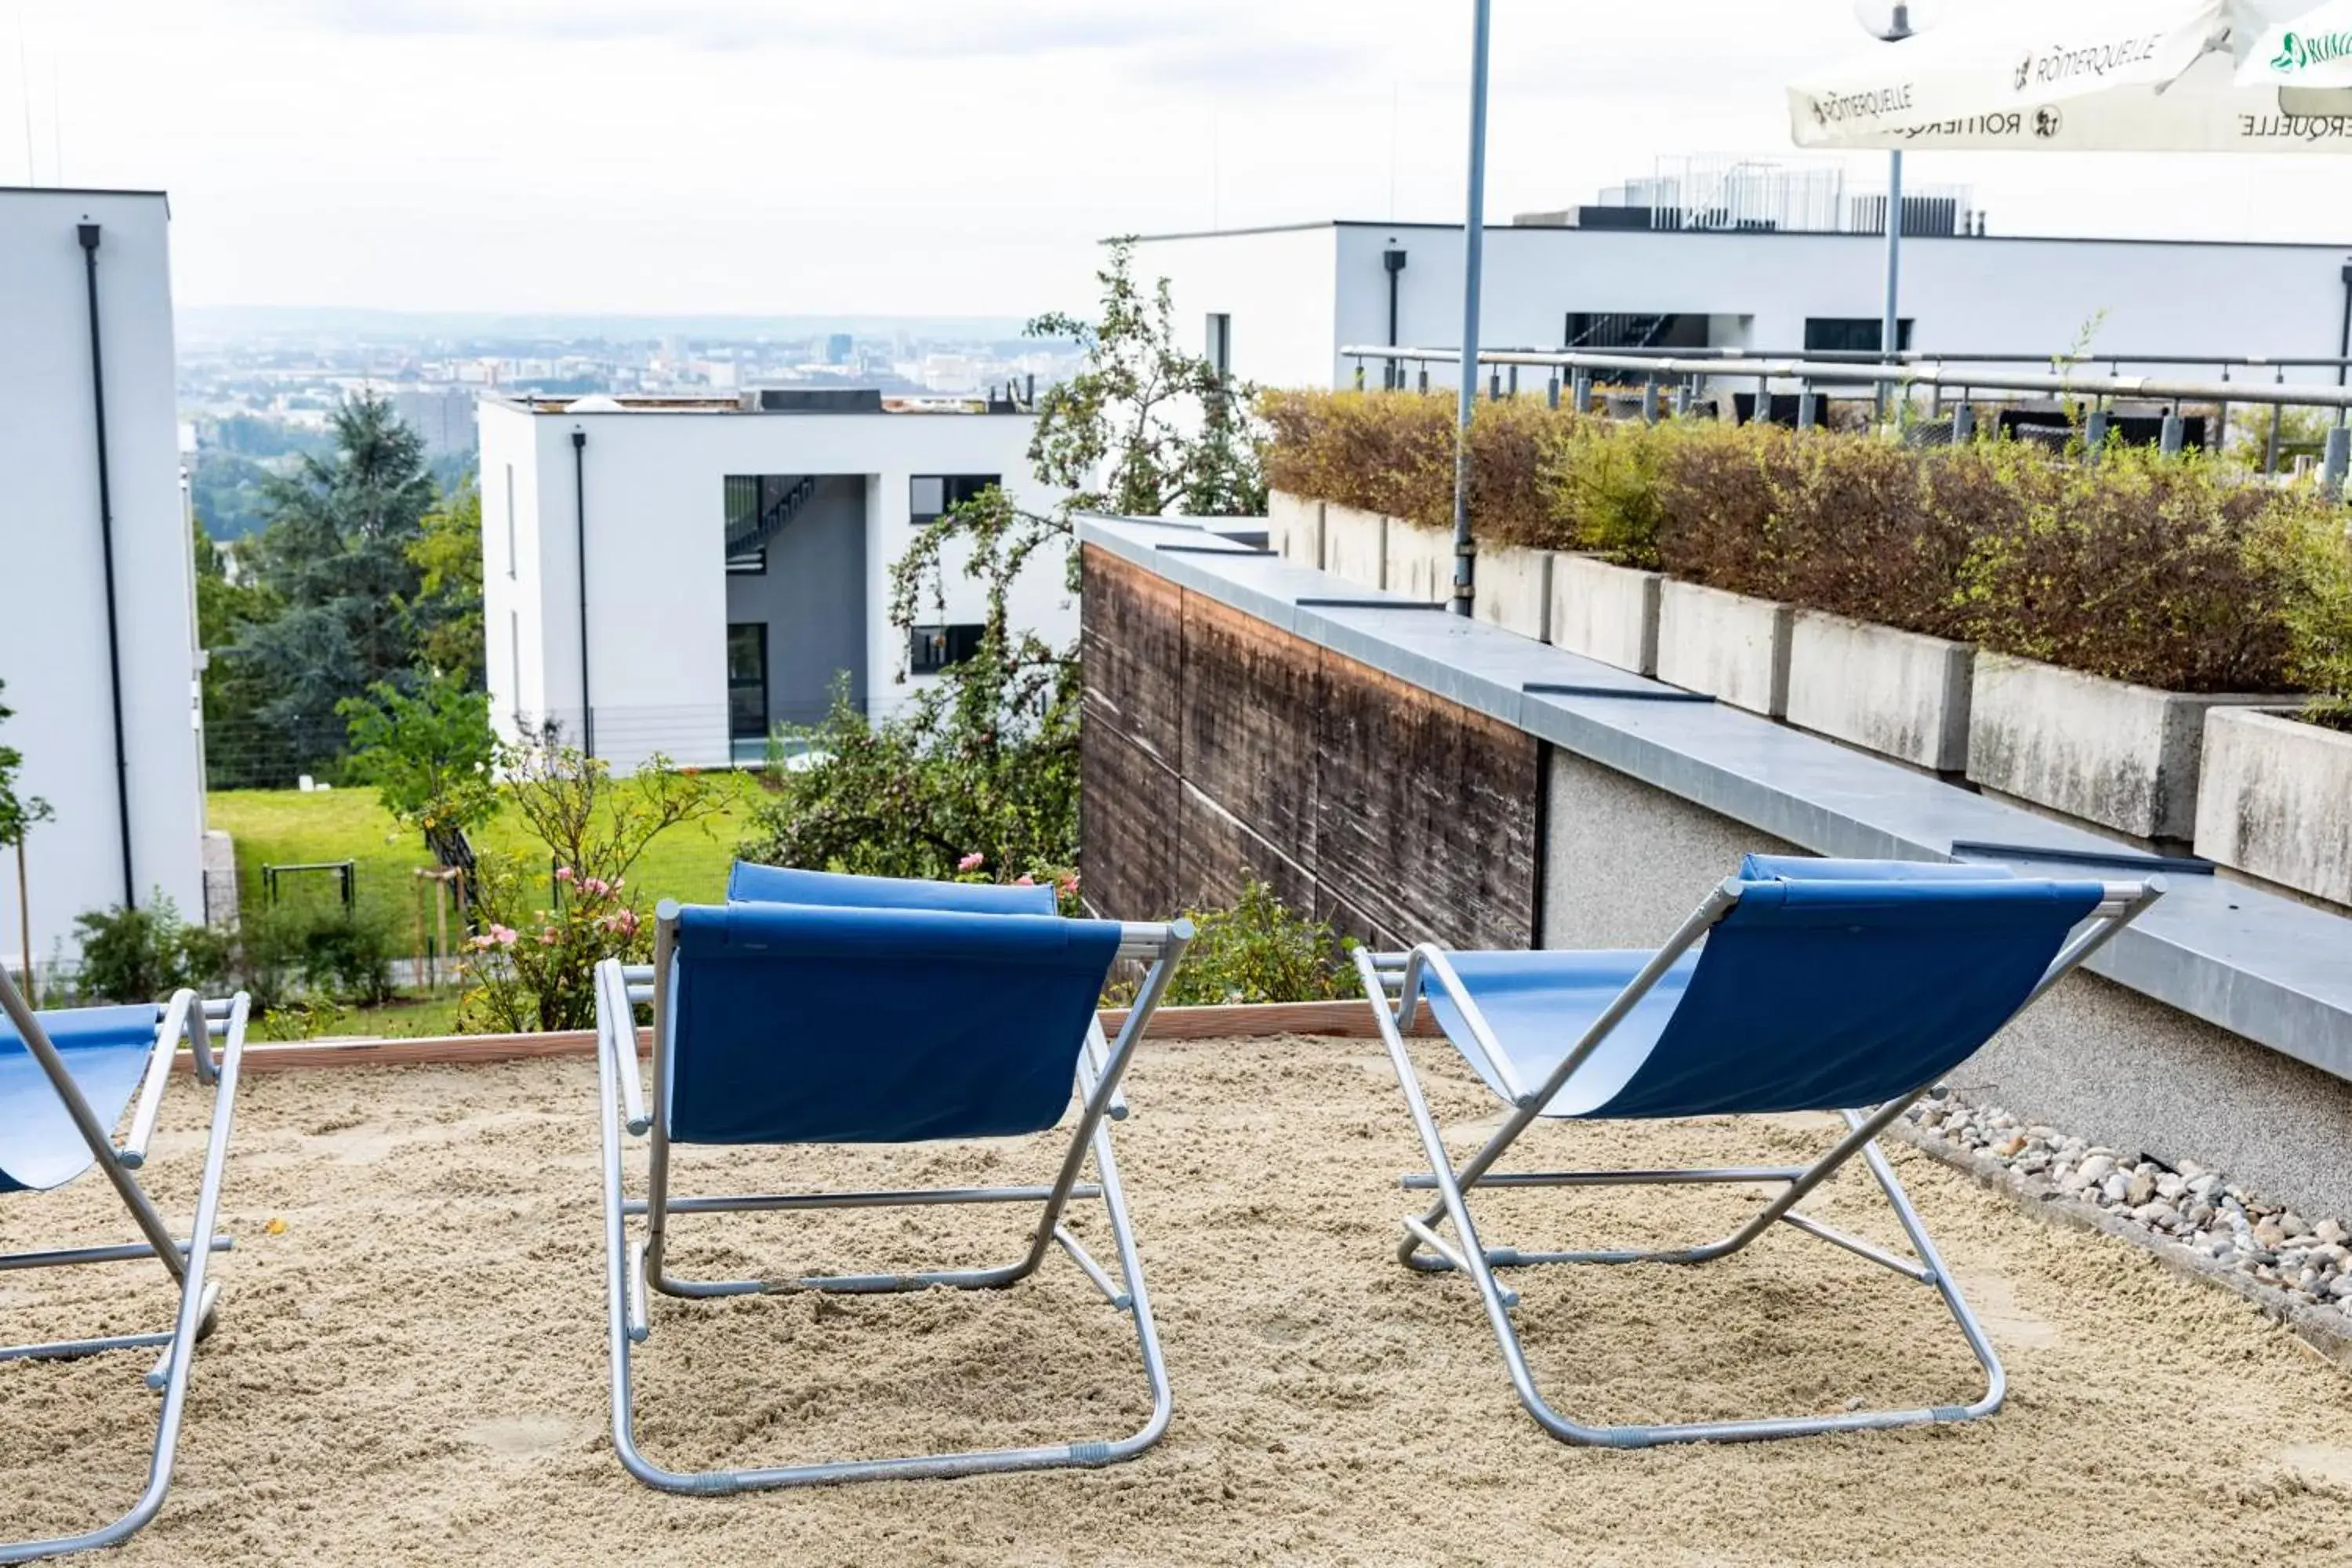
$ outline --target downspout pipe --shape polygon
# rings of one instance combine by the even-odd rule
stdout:
[[[582,688],[583,751],[592,760],[596,754],[593,700],[590,680],[590,649],[591,629],[588,607],[587,548],[585,520],[584,449],[588,439],[584,430],[576,428],[571,434],[575,472],[575,526],[578,574],[578,599],[580,635],[580,672]]]
[[[2339,387],[2346,385],[2347,381],[2347,370],[2352,368],[2347,362],[2352,362],[2352,259],[2347,259],[2340,271],[2345,294],[2339,338],[2337,374]],[[2347,423],[2348,410],[2340,406],[2337,411],[2337,424]]]
[[[122,884],[122,908],[136,909],[136,891],[122,683],[121,641],[116,582],[107,417],[104,395],[101,321],[98,267],[102,226],[86,221],[78,226],[79,241],[85,257],[102,572],[108,641],[110,690]]]
[[[1399,342],[1399,314],[1401,274],[1407,263],[1407,251],[1392,245],[1383,251],[1383,262],[1388,282],[1388,345],[1394,348]],[[1402,390],[1404,381],[1402,362],[1391,359],[1387,363],[1384,386],[1391,390]]]

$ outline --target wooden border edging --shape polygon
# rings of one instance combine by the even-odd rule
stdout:
[[[325,1068],[468,1065],[593,1054],[596,1035],[591,1030],[558,1032],[248,1044],[243,1064],[247,1071],[267,1071]],[[1265,1037],[1290,1034],[1377,1039],[1379,1030],[1367,1003],[1357,1000],[1161,1008],[1154,1016],[1146,1038],[1160,1041]],[[1100,1015],[1106,1032],[1115,1032],[1125,1022],[1125,1009],[1107,1009]],[[1435,1034],[1435,1026],[1424,1003],[1414,1033]],[[641,1049],[650,1049],[649,1030],[639,1030]],[[183,1051],[177,1070],[189,1071],[189,1058]]]

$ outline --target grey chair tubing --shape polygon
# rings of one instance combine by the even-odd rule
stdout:
[[[605,1167],[608,1332],[615,1450],[631,1475],[660,1490],[699,1495],[874,1479],[933,1477],[1115,1463],[1142,1452],[1163,1435],[1172,1411],[1172,1397],[1109,1140],[1108,1123],[1124,1106],[1120,1083],[1192,931],[1188,923],[1123,928],[1121,954],[1154,959],[1114,1045],[1104,1047],[1098,1023],[1091,1026],[1075,1075],[1083,1108],[1066,1155],[1050,1185],[936,1189],[908,1193],[824,1193],[735,1198],[672,1198],[664,1091],[669,963],[676,934],[675,905],[657,910],[652,982],[655,996],[654,1089],[649,1108],[633,1095],[639,1071],[634,1021],[627,1009],[631,976],[615,962],[599,967],[600,995],[608,998],[597,1048]],[[682,1473],[654,1464],[635,1446],[629,1350],[650,1333],[650,1291],[688,1298],[800,1290],[870,1293],[941,1287],[994,1289],[1025,1279],[1058,1244],[1112,1304],[1133,1318],[1153,1404],[1144,1427],[1122,1439],[882,1459]],[[898,1203],[987,1203],[1037,1202],[1043,1211],[1024,1258],[1002,1268],[903,1274],[793,1277],[764,1280],[695,1281],[672,1277],[663,1261],[667,1214],[768,1208],[872,1207]],[[1069,1201],[1099,1197],[1108,1214],[1121,1279],[1115,1282],[1061,1222]],[[621,1156],[624,1124],[637,1131],[640,1114],[649,1147],[646,1198],[625,1199]],[[627,1237],[625,1220],[635,1214],[646,1221],[642,1241]],[[1097,1181],[1078,1181],[1091,1155]]]
[[[154,1247],[142,1242],[107,1246],[0,1255],[0,1271],[126,1261],[154,1256]],[[233,1251],[235,1242],[231,1237],[213,1237],[210,1249],[215,1252]],[[192,1244],[186,1241],[175,1242],[175,1248],[184,1259]]]
[[[126,1167],[135,1169],[142,1167],[160,1112],[162,1100],[180,1039],[184,1036],[193,1038],[191,1007],[197,1000],[194,992],[184,988],[173,994],[163,1009],[163,1017],[140,1089],[130,1133],[117,1152]]]
[[[1402,1033],[1416,1002],[1417,954],[1354,955],[1360,975],[1431,1168],[1402,1179],[1405,1188],[1439,1193],[1432,1211],[1405,1220],[1398,1258],[1417,1271],[1464,1273],[1476,1285],[1522,1406],[1552,1436],[1571,1443],[1627,1448],[1673,1442],[1750,1440],[1965,1420],[1997,1411],[2006,1395],[2006,1373],[1874,1139],[1929,1089],[1929,1083],[1868,1110],[1844,1110],[1845,1134],[1812,1166],[1684,1171],[1492,1173],[1490,1168],[1634,1005],[1738,899],[1738,883],[1728,880],[1710,895],[1606,1009],[1533,1096],[1515,1097],[1516,1109],[1478,1151],[1456,1167],[1423,1094]],[[1780,1222],[1936,1289],[1986,1375],[1985,1393],[1970,1404],[1795,1417],[1588,1426],[1553,1411],[1536,1387],[1509,1315],[1518,1298],[1496,1279],[1495,1268],[1555,1263],[1702,1263],[1736,1252]],[[1719,1241],[1687,1247],[1562,1251],[1488,1248],[1479,1240],[1465,1196],[1472,1187],[1578,1186],[1749,1180],[1777,1182],[1783,1187],[1749,1221]],[[1858,1154],[1877,1183],[1918,1260],[1915,1263],[1797,1211],[1794,1205]],[[2019,1011],[2053,987],[2164,892],[2161,879],[2106,886],[2101,904],[2057,953]],[[1426,966],[1461,1008],[1469,999],[1448,970]],[[1448,1243],[1433,1227],[1450,1218],[1456,1241]],[[1492,1043],[1474,1031],[1474,1045],[1492,1055]],[[1391,974],[1400,974],[1393,1005],[1387,991]]]
[[[130,1335],[75,1342],[51,1352],[53,1356],[163,1345],[165,1356],[149,1380],[163,1395],[146,1487],[130,1510],[110,1523],[77,1535],[0,1543],[0,1563],[13,1563],[112,1546],[133,1535],[153,1519],[168,1493],[196,1344],[211,1321],[218,1289],[205,1279],[207,1260],[215,1253],[221,1184],[234,1118],[234,1102],[249,1012],[243,993],[226,1003],[224,1050],[211,1074],[213,1110],[190,1241],[184,1249],[163,1226],[135,1177],[126,1170],[37,1019],[4,970],[0,972],[0,1005],[58,1091],[94,1154],[150,1237],[151,1247],[130,1257],[158,1256],[179,1285],[181,1300],[169,1335]],[[203,1051],[198,1063],[200,1080],[206,1075],[210,1051]]]

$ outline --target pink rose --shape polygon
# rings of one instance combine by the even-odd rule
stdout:
[[[492,933],[499,945],[509,947],[514,946],[519,939],[519,934],[514,929],[502,926],[495,926]]]
[[[569,867],[559,867],[554,874],[559,881],[568,882],[573,880],[575,874],[572,868]]]
[[[984,854],[974,852],[965,856],[958,863],[957,868],[960,873],[970,873],[979,870],[984,866],[985,860]]]
[[[1014,880],[1014,886],[1031,887],[1035,885],[1034,877],[1028,873],[1024,873]]]

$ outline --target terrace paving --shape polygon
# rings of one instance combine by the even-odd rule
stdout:
[[[287,1071],[247,1079],[226,1190],[223,1324],[197,1361],[178,1480],[158,1522],[110,1560],[125,1563],[681,1562],[1946,1563],[1960,1560],[2251,1563],[2339,1561],[2352,1483],[2352,1384],[2241,1301],[2113,1240],[2056,1230],[1906,1149],[1894,1158],[2010,1364],[2008,1409],[1965,1427],[1633,1454],[1560,1447],[1519,1412],[1468,1286],[1405,1273],[1390,1256],[1415,1147],[1384,1055],[1364,1039],[1286,1037],[1151,1044],[1135,1067],[1119,1149],[1177,1394],[1170,1436],[1136,1462],[1108,1468],[698,1500],[656,1495],[622,1474],[608,1443],[594,1064],[579,1057],[486,1067]],[[1126,1326],[1058,1257],[1030,1284],[993,1295],[658,1304],[639,1363],[640,1437],[671,1465],[888,1453],[918,1446],[1109,1436],[1139,1422],[1145,1399]],[[1591,1418],[1657,1419],[1968,1397],[1973,1365],[1928,1292],[1786,1232],[1708,1269],[1519,1270],[1522,1328],[1537,1371],[1561,1406]],[[64,1528],[121,1506],[138,1489],[153,1413],[136,1357],[0,1369],[0,1458],[12,1532]],[[999,1258],[1019,1242],[1015,1215],[938,1212],[683,1221],[683,1258],[756,1269]],[[1027,1179],[1053,1158],[1042,1142],[895,1151],[696,1151],[683,1178],[703,1189]],[[1486,1209],[1490,1244],[1660,1238],[1727,1230],[1740,1194],[1688,1189],[1654,1195],[1507,1193]],[[1824,1144],[1819,1118],[1541,1130],[1530,1157],[1552,1164],[1794,1161]],[[11,1331],[58,1334],[164,1312],[165,1294],[135,1270],[0,1276]],[[11,1240],[117,1240],[123,1223],[97,1181],[7,1205]],[[1418,1047],[1440,1115],[1475,1123],[1495,1106],[1439,1045]],[[182,1100],[150,1168],[174,1211],[191,1193],[199,1140]],[[1809,1209],[1883,1239],[1895,1227],[1853,1173]]]

